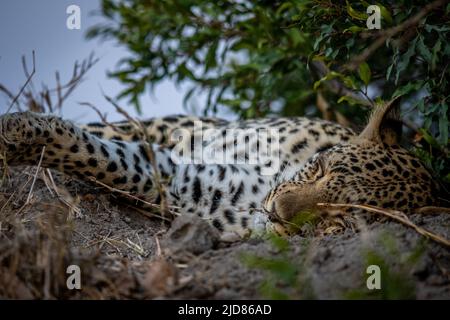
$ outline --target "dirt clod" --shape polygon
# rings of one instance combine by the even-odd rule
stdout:
[[[192,215],[183,215],[176,218],[173,222],[171,227],[165,236],[162,242],[163,249],[166,254],[173,256],[180,256],[188,253],[198,255],[214,248],[219,241],[220,235],[216,229],[215,229],[204,220],[199,217]]]

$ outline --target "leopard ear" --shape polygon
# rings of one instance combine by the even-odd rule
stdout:
[[[393,145],[398,143],[401,137],[402,125],[401,121],[399,119],[399,99],[396,98],[386,103],[377,106],[372,113],[366,126],[359,136],[360,138],[381,144]]]

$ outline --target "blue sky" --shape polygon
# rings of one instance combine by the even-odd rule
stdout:
[[[55,84],[55,70],[60,72],[62,81],[69,80],[74,62],[85,58],[93,51],[100,60],[87,75],[87,80],[83,82],[66,103],[63,110],[63,117],[79,122],[85,122],[98,120],[97,115],[88,107],[80,106],[78,102],[87,101],[92,103],[108,114],[108,120],[117,120],[122,119],[102,97],[102,89],[108,96],[114,96],[123,88],[117,80],[107,78],[106,74],[107,70],[114,70],[119,59],[128,54],[124,48],[116,47],[112,41],[102,42],[98,40],[85,40],[85,33],[90,26],[102,21],[101,16],[93,14],[98,8],[100,1],[96,0],[80,0],[76,1],[56,0],[41,0],[37,1],[21,0],[3,0],[0,5],[0,82],[16,94],[26,79],[22,69],[21,58],[25,54],[31,67],[31,53],[34,49],[36,53],[36,73],[33,79],[34,83],[38,88],[42,82],[52,88]],[[157,87],[153,95],[147,94],[142,98],[143,118],[178,113],[186,113],[182,106],[183,93],[188,89],[188,85],[177,88],[173,83],[166,81]],[[66,8],[72,4],[78,5],[81,10],[81,30],[69,30],[66,26]],[[0,113],[4,112],[8,107],[7,101],[0,93]],[[126,105],[126,100],[121,100],[121,105],[133,115],[133,107]]]

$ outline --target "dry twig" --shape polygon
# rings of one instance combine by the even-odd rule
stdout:
[[[45,146],[44,146],[41,152],[40,158],[35,172],[30,190],[26,200],[25,204],[29,204],[31,200],[32,194],[37,177],[38,174],[40,170],[42,162],[45,152]]]
[[[84,59],[81,63],[75,62],[72,75],[68,82],[63,84],[61,82],[59,72],[55,73],[56,88],[49,89],[46,85],[42,85],[40,91],[36,92],[33,85],[33,77],[36,71],[35,64],[35,55],[33,50],[33,65],[31,73],[28,70],[25,58],[22,56],[22,63],[24,72],[27,79],[17,95],[15,95],[3,85],[0,84],[0,92],[4,93],[12,102],[6,112],[9,113],[14,105],[16,105],[18,110],[22,110],[21,106],[22,104],[27,106],[29,110],[36,112],[45,112],[46,110],[51,113],[57,110],[61,112],[64,102],[83,80],[88,71],[99,61],[92,52],[88,58]],[[56,104],[54,105],[51,96],[56,94]]]
[[[127,192],[107,185],[99,181],[92,177],[91,176],[90,180],[99,185],[113,192],[118,193],[124,196],[139,202],[141,202],[147,206],[161,210],[161,206],[156,204],[151,203],[133,195]],[[170,213],[174,215],[179,215],[179,213],[172,210],[170,208],[177,209],[179,208],[175,206],[170,206],[169,209]],[[152,215],[152,217],[157,217],[167,221],[171,221],[170,219],[163,217],[159,215]]]
[[[32,54],[33,68],[31,73],[28,76],[26,81],[22,87],[21,88],[18,94],[15,96],[6,112],[7,113],[9,113],[14,104],[15,104],[21,95],[32,79],[32,78],[34,75],[36,70],[35,67],[35,52],[33,49]]]
[[[336,208],[355,208],[362,209],[366,211],[382,215],[388,217],[409,227],[413,229],[418,233],[436,242],[445,246],[450,247],[450,241],[438,235],[418,226],[409,219],[406,214],[400,211],[388,209],[383,209],[373,206],[368,205],[350,204],[323,203],[322,203],[318,203],[317,206],[325,209]]]

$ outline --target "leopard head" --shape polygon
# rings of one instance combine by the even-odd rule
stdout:
[[[392,114],[394,103],[392,102],[378,107],[372,114],[365,129],[357,136],[347,142],[336,145],[324,151],[315,154],[296,174],[293,179],[280,184],[269,193],[264,202],[264,208],[271,218],[279,224],[283,222],[291,221],[296,216],[306,211],[315,211],[318,203],[363,204],[394,209],[409,213],[416,208],[436,204],[436,186],[430,174],[417,158],[398,145],[398,134],[388,122],[394,121],[386,115]]]

